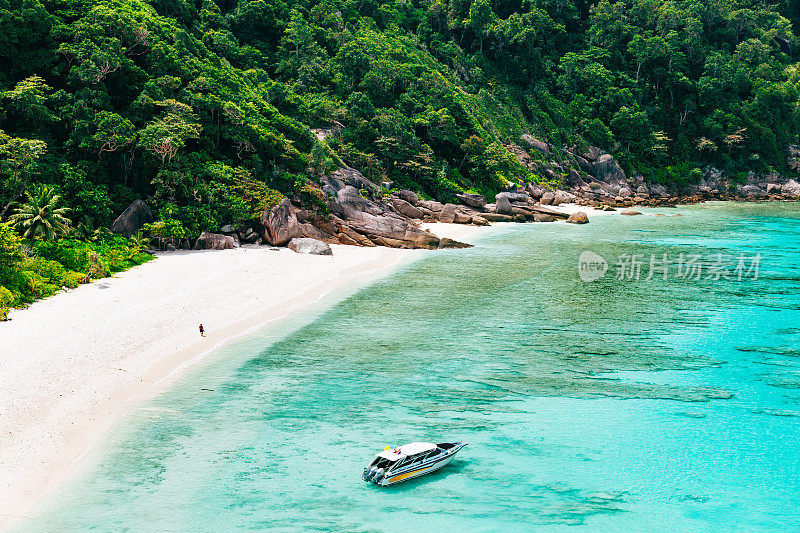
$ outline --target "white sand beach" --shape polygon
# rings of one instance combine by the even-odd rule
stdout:
[[[11,321],[0,324],[0,529],[24,517],[36,500],[65,478],[70,469],[101,438],[109,427],[131,406],[162,391],[189,366],[202,360],[202,355],[232,337],[254,327],[303,311],[332,291],[351,285],[361,285],[390,273],[402,263],[432,251],[368,248],[334,245],[334,256],[301,255],[284,248],[277,251],[265,247],[228,250],[164,253],[154,261],[108,278],[61,293],[10,314]],[[442,224],[432,228],[437,235],[467,241],[488,228]],[[202,339],[197,328],[202,322],[207,334]]]
[[[0,529],[25,516],[37,499],[57,485],[118,418],[138,402],[158,394],[209,351],[246,330],[304,311],[334,290],[351,285],[358,286],[388,274],[404,262],[435,252],[333,245],[334,256],[299,255],[285,248],[275,251],[263,246],[231,250],[163,253],[156,260],[126,272],[57,295],[10,314],[11,320],[0,325]],[[467,242],[490,228],[438,223],[421,225],[438,235]],[[563,204],[555,209],[568,213],[583,210],[591,217],[616,213]],[[202,322],[207,334],[201,339],[197,328]]]

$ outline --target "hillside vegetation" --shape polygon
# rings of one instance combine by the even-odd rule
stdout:
[[[785,147],[797,141],[800,120],[795,28],[800,24],[800,9],[794,1],[726,0],[540,0],[506,1],[474,0],[380,2],[373,0],[282,1],[278,0],[0,0],[0,219],[5,220],[39,183],[55,186],[74,226],[104,227],[135,198],[145,199],[174,237],[196,237],[202,230],[252,220],[287,194],[314,197],[314,177],[343,165],[359,169],[374,182],[389,182],[444,200],[458,190],[492,193],[513,181],[557,181],[564,176],[536,176],[505,148],[527,132],[556,146],[597,146],[615,155],[626,171],[670,178],[663,167],[694,168],[709,163],[729,173],[787,171]],[[342,130],[321,142],[311,129]]]

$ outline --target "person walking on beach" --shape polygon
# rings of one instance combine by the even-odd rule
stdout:
[[[205,331],[203,326],[202,323],[199,326],[199,331],[202,337],[204,337],[204,331]]]

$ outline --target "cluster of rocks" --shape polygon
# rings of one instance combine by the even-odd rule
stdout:
[[[232,239],[235,247],[245,244],[263,245],[265,242],[259,229],[258,225],[248,224],[240,227],[236,227],[230,224],[222,226],[219,230],[219,233],[223,235],[228,236]]]
[[[641,174],[627,176],[619,162],[611,155],[595,147],[590,147],[581,153],[576,146],[557,148],[529,135],[522,135],[521,140],[526,149],[518,145],[507,145],[508,150],[517,156],[519,162],[534,172],[551,179],[560,179],[568,185],[562,194],[570,195],[569,201],[582,205],[597,207],[622,208],[634,206],[670,206],[712,200],[800,200],[800,185],[797,181],[774,174],[758,176],[751,172],[745,184],[737,184],[726,178],[720,170],[710,167],[704,169],[702,178],[696,184],[667,186],[647,181]],[[800,168],[800,146],[790,146],[787,150],[787,161],[792,168]],[[540,202],[545,205],[552,205],[548,194]],[[562,202],[555,198],[552,206]],[[559,191],[550,193],[557,197]]]
[[[469,245],[446,238],[441,238],[422,228],[421,223],[438,222],[484,226],[496,221],[533,222],[550,222],[560,219],[580,225],[589,221],[584,212],[571,215],[554,210],[547,206],[574,201],[576,196],[564,191],[549,192],[531,186],[526,189],[514,188],[498,194],[495,203],[488,203],[485,196],[467,193],[455,195],[459,203],[445,203],[422,199],[411,190],[402,190],[385,197],[380,194],[380,188],[354,169],[340,169],[321,179],[321,192],[327,199],[327,214],[320,214],[317,210],[304,209],[288,198],[261,216],[260,229],[224,226],[216,238],[206,233],[195,243],[195,248],[215,249],[238,246],[243,243],[266,244],[274,246],[288,246],[303,254],[310,248],[324,250],[316,253],[327,254],[327,248],[319,245],[338,244],[436,249],[445,248],[461,248]]]
[[[264,213],[261,220],[266,242],[275,246],[283,246],[295,238],[309,238],[328,243],[368,246],[386,246],[404,248],[448,248],[466,246],[448,239],[442,239],[419,226],[423,218],[433,213],[413,192],[405,191],[390,198],[381,198],[377,193],[379,188],[360,173],[351,169],[342,169],[322,179],[322,191],[327,198],[328,214],[321,214],[315,211],[298,208],[287,198],[269,212]]]
[[[194,243],[194,249],[227,249],[246,244],[288,246],[299,253],[330,254],[329,244],[435,249],[464,247],[469,245],[437,236],[421,227],[421,223],[432,222],[479,225],[487,225],[491,222],[552,222],[560,219],[570,223],[583,224],[588,222],[587,214],[580,212],[570,215],[551,208],[568,203],[608,210],[623,209],[622,215],[641,214],[629,208],[640,206],[674,206],[680,203],[694,203],[712,199],[763,200],[800,199],[800,182],[774,174],[763,176],[749,175],[747,183],[731,184],[718,169],[706,168],[699,183],[686,186],[668,186],[647,182],[642,175],[627,177],[619,162],[611,155],[593,146],[580,153],[575,146],[559,149],[530,135],[522,135],[522,146],[513,144],[505,146],[529,169],[550,179],[561,179],[566,185],[563,190],[548,190],[534,183],[510,187],[496,195],[495,202],[489,203],[484,195],[464,193],[455,195],[456,204],[422,199],[411,190],[401,190],[387,197],[382,194],[392,183],[386,183],[380,188],[356,170],[343,168],[319,180],[319,198],[326,198],[327,214],[317,209],[303,209],[299,198],[288,199],[261,215],[261,222],[240,227],[225,225],[216,233],[204,232]],[[113,224],[112,231],[131,237],[144,224],[153,220],[153,215],[144,203],[137,199]],[[189,240],[166,243],[168,249],[189,248]],[[800,147],[791,148],[800,167]],[[319,134],[336,135],[337,130]]]

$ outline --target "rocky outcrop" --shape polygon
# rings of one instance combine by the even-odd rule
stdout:
[[[742,196],[757,199],[762,198],[767,196],[767,192],[755,185],[746,185],[737,187],[737,193]]]
[[[260,234],[249,225],[237,228],[230,224],[226,224],[219,229],[219,233],[231,236],[238,244],[239,242],[247,244],[255,243],[260,240]]]
[[[317,255],[333,255],[331,247],[326,243],[316,239],[303,237],[304,238],[293,238],[288,244],[288,248],[297,253]]]
[[[642,213],[638,211],[629,209],[624,209],[620,211],[620,214],[626,216],[633,216],[642,215]]]
[[[127,238],[134,236],[144,224],[150,223],[154,221],[153,214],[147,205],[141,200],[137,199],[117,217],[110,228],[111,232],[120,234]]]
[[[218,234],[207,232],[203,232],[196,241],[193,250],[217,250],[232,249],[237,246],[233,237],[226,235]]]
[[[585,212],[579,211],[572,214],[567,218],[566,222],[576,224],[585,224],[589,222],[588,216]]]
[[[408,190],[400,190],[397,194],[398,197],[412,205],[416,206],[419,201],[418,195],[412,191]]]
[[[330,179],[338,180],[359,190],[366,190],[371,192],[377,190],[379,187],[361,174],[360,172],[354,169],[340,168],[329,176]]]
[[[337,121],[333,121],[331,128],[319,129],[311,129],[312,133],[316,136],[318,140],[323,141],[329,137],[339,137],[344,129],[344,127],[341,123]]]
[[[422,219],[425,213],[407,201],[400,198],[392,198],[391,203],[395,210],[407,217],[415,219]]]
[[[444,204],[436,201],[418,201],[416,205],[420,208],[423,208],[434,214],[441,212],[443,208]]]
[[[600,149],[591,145],[586,152],[582,154],[581,153],[582,157],[591,162],[594,162],[598,160],[601,154]]]
[[[477,194],[464,193],[456,194],[456,198],[463,204],[472,207],[481,209],[486,206],[487,200],[485,196]]]
[[[504,214],[496,213],[484,213],[482,216],[484,219],[490,222],[511,222],[514,220],[512,216]]]
[[[415,223],[393,210],[390,205],[365,199],[354,188],[347,186],[338,192],[336,200],[328,203],[330,211],[337,216],[338,231],[346,236],[345,241],[354,241],[363,245],[363,237],[376,245],[407,248],[437,248],[439,240],[437,236],[419,228]],[[359,234],[361,238],[354,236],[353,233]]]
[[[793,179],[790,179],[789,181],[782,185],[781,192],[787,196],[796,198],[800,198],[800,183]]]
[[[513,211],[511,203],[507,195],[503,193],[501,193],[496,196],[495,207],[495,211],[499,214],[510,215]]]
[[[530,198],[527,193],[523,192],[519,192],[515,190],[511,190],[498,193],[498,196],[502,195],[507,198],[512,202],[527,203]]]
[[[609,154],[606,154],[599,156],[593,165],[594,177],[602,181],[621,180],[625,180],[625,174],[618,162]]]
[[[521,136],[522,141],[530,148],[536,149],[544,155],[547,156],[551,154],[548,144],[528,134],[525,134]]]
[[[593,172],[594,168],[592,164],[585,158],[579,155],[573,154],[575,161],[583,172],[590,174]]]
[[[696,202],[708,199],[757,199],[800,198],[800,184],[793,180],[788,181],[778,175],[756,176],[751,173],[747,185],[729,188],[721,173],[706,172],[699,184],[687,186],[666,186],[649,182],[639,173],[627,178],[615,158],[592,147],[580,154],[575,146],[564,149],[558,161],[542,162],[540,156],[533,160],[528,153],[525,160],[542,168],[542,175],[566,178],[564,190],[547,191],[539,184],[511,185],[497,195],[494,203],[487,203],[484,195],[456,193],[457,203],[444,204],[433,200],[422,200],[414,191],[402,190],[387,198],[368,180],[352,169],[341,169],[319,181],[327,197],[328,213],[297,209],[287,200],[262,217],[265,238],[270,244],[281,245],[301,236],[323,242],[368,246],[378,245],[409,248],[446,248],[453,244],[420,228],[419,221],[485,225],[491,222],[517,222],[566,220],[570,223],[583,224],[589,221],[584,211],[570,215],[548,207],[569,203],[609,210],[650,206],[673,206],[680,202]],[[245,242],[254,237],[247,229],[228,226],[222,229]],[[641,214],[633,209],[624,209],[623,215]],[[514,153],[526,151],[519,146],[510,145]],[[552,153],[557,150],[551,146],[547,146]],[[301,199],[293,196],[296,205]]]
[[[534,206],[529,209],[535,214],[536,213],[543,215],[548,215],[560,219],[566,219],[570,216],[566,213],[560,212],[556,210],[547,207],[541,206]]]
[[[470,248],[474,246],[461,242],[448,238],[442,238],[439,243],[439,249],[457,249]]]
[[[301,236],[299,223],[294,208],[289,200],[285,198],[276,206],[269,211],[262,214],[261,221],[264,231],[265,240],[272,246],[284,246],[293,238]]]
[[[530,197],[534,200],[538,200],[542,197],[546,190],[541,186],[530,183],[526,187],[526,191]]]
[[[328,241],[335,242],[339,242],[336,240],[331,238],[314,225],[310,223],[299,223],[299,237],[294,238],[308,238],[327,242]]]
[[[556,191],[553,197],[552,205],[557,206],[563,203],[572,203],[576,197],[572,194],[564,191]]]

